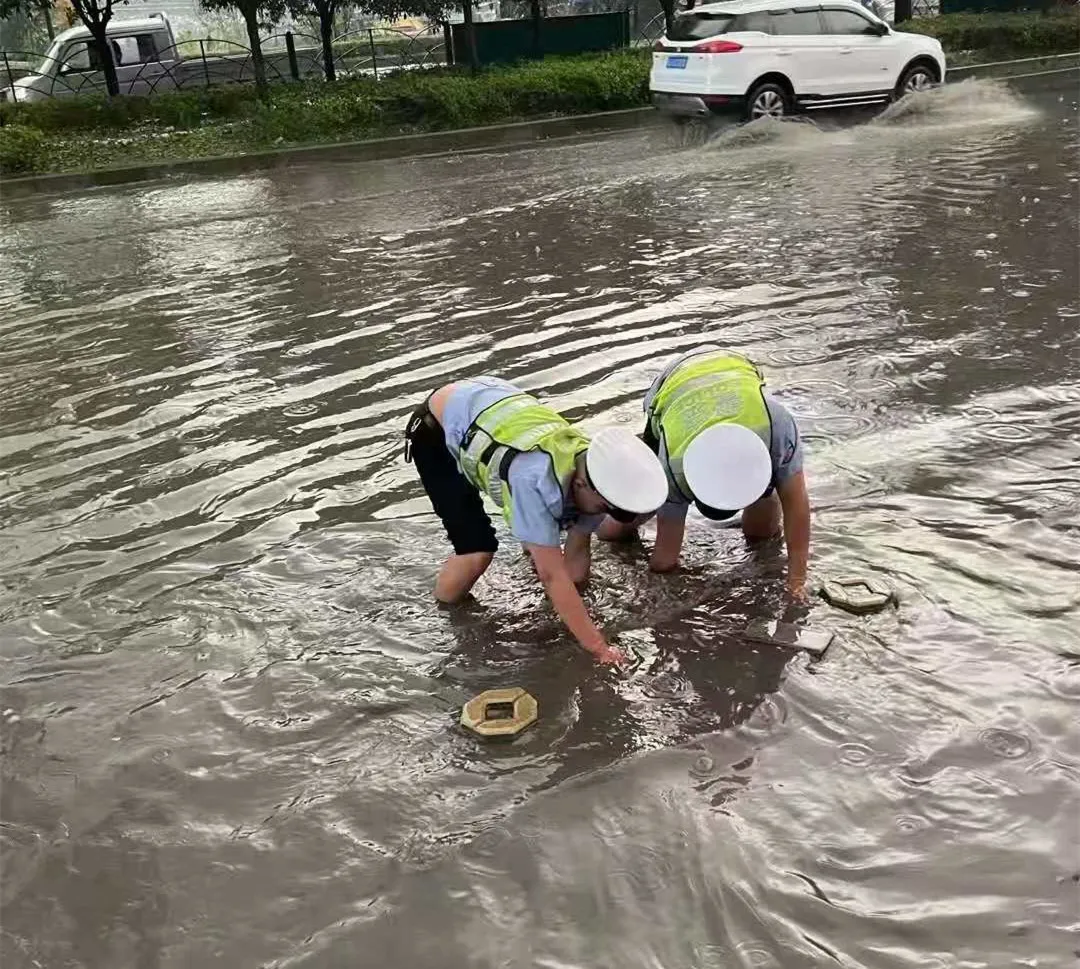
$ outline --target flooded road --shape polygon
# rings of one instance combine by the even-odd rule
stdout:
[[[503,154],[302,167],[253,177],[166,182],[9,202],[0,234],[0,703],[3,969],[329,969],[376,966],[416,969],[1066,968],[1077,958],[1080,772],[1080,340],[1076,78],[1009,91],[983,82],[962,85],[865,126],[827,132],[800,123],[724,134],[707,146],[678,147],[666,128]],[[649,671],[620,681],[573,648],[509,540],[467,609],[441,610],[429,596],[445,539],[401,453],[401,427],[417,399],[450,376],[496,373],[549,396],[575,420],[640,424],[640,396],[671,355],[709,340],[753,357],[802,424],[814,512],[813,578],[860,571],[889,579],[903,599],[900,610],[857,620],[816,601],[807,622],[840,636],[822,661],[741,641],[746,621],[784,613],[782,558],[747,552],[736,533],[693,520],[681,574],[648,576],[640,549],[597,550],[588,602],[609,633],[628,630],[652,653]],[[521,684],[539,698],[541,721],[512,745],[487,746],[455,729],[458,706],[483,688]]]

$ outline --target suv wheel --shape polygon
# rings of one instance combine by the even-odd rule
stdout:
[[[924,92],[936,86],[936,78],[931,68],[923,64],[916,64],[906,70],[899,80],[896,90],[896,97],[901,98],[913,93]]]
[[[766,82],[753,87],[746,100],[746,121],[752,121],[765,117],[780,119],[791,113],[790,98],[787,91],[780,85],[774,82]]]

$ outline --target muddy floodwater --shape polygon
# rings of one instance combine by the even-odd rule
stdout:
[[[326,162],[241,177],[171,180],[0,202],[0,842],[0,963],[6,969],[1050,969],[1074,966],[1080,944],[1080,338],[1076,75],[1007,87],[965,82],[868,123],[826,130],[795,123],[738,129],[703,145],[662,127],[520,151],[368,164]],[[901,608],[858,619],[815,600],[802,621],[838,635],[822,660],[741,639],[748,621],[789,616],[778,549],[747,550],[738,533],[692,517],[683,571],[651,577],[641,547],[597,549],[587,603],[609,634],[628,631],[650,660],[628,679],[600,670],[569,641],[509,538],[469,607],[439,609],[429,592],[447,546],[400,445],[406,415],[427,390],[455,376],[498,374],[553,399],[572,419],[640,427],[642,393],[670,356],[708,340],[751,355],[801,423],[814,513],[813,579],[858,572],[890,581]],[[484,688],[516,685],[537,696],[540,721],[512,744],[488,745],[456,728],[459,705]]]

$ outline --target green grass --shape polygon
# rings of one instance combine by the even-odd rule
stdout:
[[[635,49],[606,54],[556,58],[488,69],[476,75],[455,67],[401,72],[385,77],[273,85],[267,102],[259,101],[251,85],[234,85],[164,93],[150,98],[57,98],[31,104],[0,103],[0,175],[85,171],[122,165],[246,153],[277,147],[312,145],[642,106],[649,103],[648,78],[650,51]],[[1075,8],[1044,14],[956,14],[904,24],[904,29],[937,35],[954,61],[990,60],[1071,52],[1080,48],[1080,11]]]

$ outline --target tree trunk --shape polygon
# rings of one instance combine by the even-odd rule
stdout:
[[[532,52],[534,57],[539,58],[542,56],[542,47],[541,36],[543,12],[541,8],[540,0],[530,0],[530,12],[532,23]]]
[[[336,77],[333,48],[333,32],[334,10],[332,5],[320,5],[318,9],[320,22],[320,32],[323,51],[325,76],[328,81],[334,81]]]
[[[119,95],[120,91],[116,68],[107,34],[107,22],[103,23],[87,24],[93,38],[98,57],[101,63],[105,81],[107,94],[111,97]]]
[[[244,16],[251,52],[255,83],[259,97],[264,100],[268,100],[268,88],[265,65],[259,34],[259,28],[256,11],[254,9],[244,11]]]
[[[462,0],[464,23],[469,49],[469,58],[471,67],[474,72],[478,72],[480,65],[479,56],[477,45],[472,6],[473,0]]]
[[[53,9],[50,1],[41,9],[44,16],[46,29],[50,43],[55,39],[55,28],[53,20]]]
[[[443,39],[445,54],[445,58],[447,66],[453,66],[456,62],[451,25],[448,21],[442,21],[441,25],[443,33]]]

